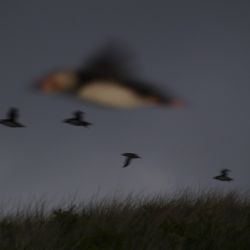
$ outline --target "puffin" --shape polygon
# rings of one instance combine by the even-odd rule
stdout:
[[[10,108],[8,112],[7,113],[7,118],[5,119],[0,120],[0,124],[2,124],[2,125],[14,128],[18,128],[25,127],[24,125],[19,122],[18,121],[19,114],[17,113],[19,113],[17,108]]]
[[[84,112],[80,111],[76,111],[74,112],[73,113],[73,117],[71,118],[66,119],[62,122],[67,123],[74,126],[80,126],[87,127],[93,124],[89,122],[83,120],[83,116]]]
[[[132,159],[137,159],[141,158],[140,156],[134,153],[124,153],[121,155],[126,157],[123,167],[124,168],[126,167],[131,163]]]
[[[222,181],[231,181],[234,179],[230,177],[229,178],[228,173],[231,171],[228,169],[223,169],[219,172],[221,172],[221,174],[217,176],[214,177],[214,179]]]
[[[112,44],[108,44],[101,49],[95,54],[89,57],[83,65],[75,69],[64,69],[52,72],[42,77],[36,82],[35,87],[45,93],[63,93],[86,102],[94,104],[99,106],[111,108],[126,109],[155,106],[163,106],[182,107],[186,103],[169,93],[165,93],[144,80],[140,79],[129,70],[128,63],[128,53],[125,53],[119,46]]]

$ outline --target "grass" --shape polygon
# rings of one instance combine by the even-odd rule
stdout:
[[[250,201],[247,196],[236,192],[221,193],[217,192],[181,192],[180,194],[170,197],[156,195],[152,197],[135,196],[131,195],[123,199],[115,198],[76,204],[71,202],[67,205],[56,207],[47,211],[44,205],[40,203],[33,208],[19,209],[15,212],[2,214],[0,218],[0,250],[104,250],[169,250],[218,250],[250,250]]]

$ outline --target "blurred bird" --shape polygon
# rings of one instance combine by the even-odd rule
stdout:
[[[214,179],[222,181],[232,181],[233,179],[228,176],[228,173],[231,171],[228,169],[222,169],[221,171],[221,175],[215,176]]]
[[[132,159],[142,158],[136,154],[132,153],[124,153],[121,155],[126,157],[123,167],[123,168],[127,167],[131,162]]]
[[[4,119],[0,120],[0,124],[10,127],[16,128],[19,127],[25,127],[25,126],[17,121],[19,116],[18,113],[18,109],[16,108],[10,108],[10,109],[7,114],[7,119]]]
[[[83,120],[83,116],[84,112],[80,111],[75,111],[73,114],[73,118],[65,119],[63,122],[76,126],[80,126],[87,127],[93,124],[88,122],[87,122]]]
[[[126,57],[127,53],[122,53],[122,50],[118,46],[108,45],[87,60],[86,64],[75,70],[63,70],[49,74],[40,80],[36,87],[46,93],[59,92],[70,94],[83,100],[92,103],[103,106],[117,108],[131,108],[153,106],[167,106],[182,107],[184,102],[174,97],[168,93],[163,94],[162,91],[134,77],[131,72],[125,67],[127,62]]]

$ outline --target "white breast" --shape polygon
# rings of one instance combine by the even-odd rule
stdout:
[[[88,101],[103,105],[112,107],[125,108],[132,108],[137,107],[146,106],[149,104],[148,103],[145,98],[141,97],[134,92],[134,91],[129,88],[125,88],[127,87],[114,83],[116,82],[99,81],[95,81],[79,90],[78,96],[81,98]]]

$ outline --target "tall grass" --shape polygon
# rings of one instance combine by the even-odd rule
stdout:
[[[250,201],[247,196],[236,192],[221,193],[217,192],[182,192],[173,196],[154,196],[148,197],[131,195],[125,198],[116,198],[90,201],[86,204],[72,202],[46,211],[44,204],[39,203],[32,207],[24,209],[19,209],[14,213],[5,213],[0,216],[0,250],[7,250],[104,250],[108,249],[119,250],[176,250],[218,250],[250,250]]]

